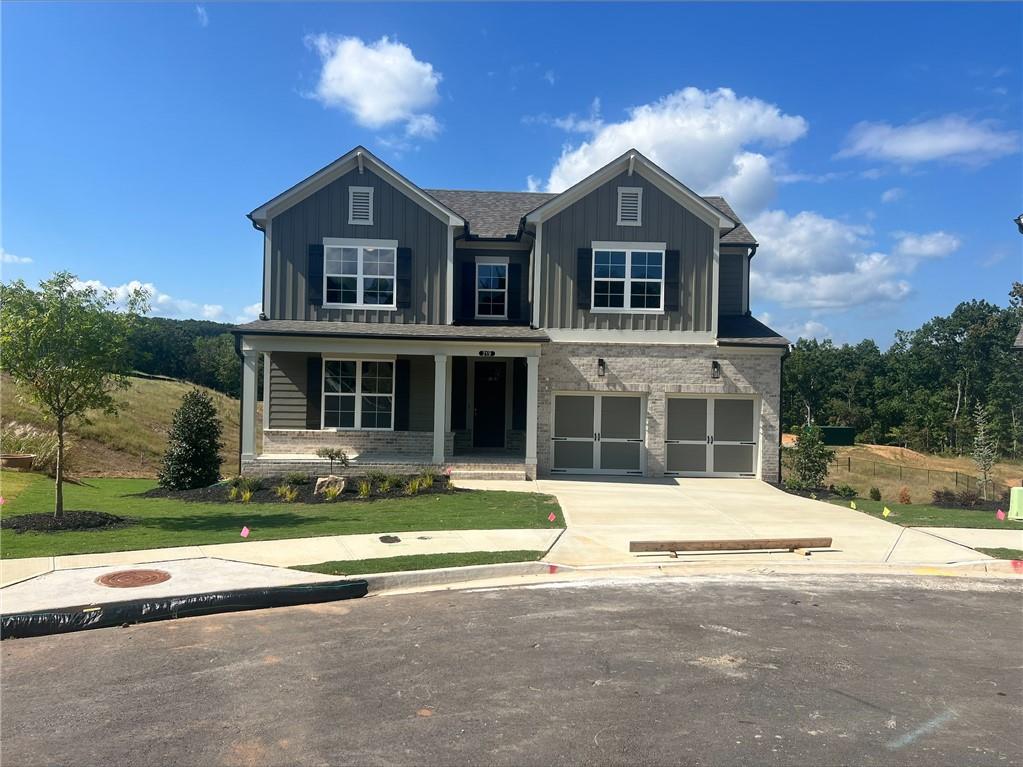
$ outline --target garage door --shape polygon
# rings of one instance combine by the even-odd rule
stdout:
[[[699,476],[755,476],[757,460],[758,404],[753,397],[700,397],[674,396],[667,399],[666,449],[666,473],[674,475]]]
[[[627,395],[554,394],[554,424],[552,438],[552,472],[563,473],[617,474],[643,474],[643,400],[641,396]]]

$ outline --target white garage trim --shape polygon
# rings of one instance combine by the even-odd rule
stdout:
[[[671,476],[761,478],[761,469],[763,430],[761,418],[762,399],[759,395],[745,394],[680,394],[666,394],[665,413],[665,474]],[[752,440],[724,439],[716,435],[715,421],[716,403],[729,400],[752,401],[752,421],[750,425]],[[695,434],[688,438],[669,438],[671,431],[671,404],[673,400],[706,401],[706,414],[705,435],[701,438]],[[752,447],[751,472],[721,471],[715,469],[715,446]],[[704,470],[671,470],[669,455],[673,446],[692,446],[691,455],[697,457],[700,451],[696,449],[703,446]]]
[[[550,416],[551,432],[551,474],[623,475],[638,476],[645,475],[647,457],[645,425],[647,408],[647,395],[637,392],[604,392],[552,391]],[[637,437],[625,437],[607,436],[603,431],[603,401],[624,398],[636,399],[639,403]],[[570,398],[588,399],[592,401],[592,436],[581,431],[578,435],[558,435],[556,414],[558,398]],[[635,445],[638,451],[638,467],[634,469],[618,468],[604,468],[601,464],[614,462],[611,458],[612,447]],[[580,457],[586,454],[586,444],[591,448],[590,461],[579,461],[589,466],[558,466],[558,446],[572,443],[580,445]]]

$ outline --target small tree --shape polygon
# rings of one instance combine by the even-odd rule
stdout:
[[[221,441],[222,427],[212,398],[202,390],[194,389],[185,394],[179,407],[174,414],[171,427],[168,433],[168,445],[158,477],[160,486],[170,489],[190,489],[209,486],[218,480],[222,461],[219,452],[224,445]]]
[[[343,468],[347,468],[350,464],[348,456],[341,448],[335,447],[326,447],[318,449],[316,455],[321,458],[330,460],[330,473],[333,474],[335,462],[339,462]]]
[[[125,311],[113,311],[118,302],[115,292],[80,282],[69,272],[57,272],[33,291],[22,280],[0,285],[0,368],[27,389],[29,397],[45,410],[55,423],[58,443],[55,470],[55,517],[63,513],[63,483],[65,468],[65,433],[69,423],[76,419],[86,422],[89,411],[97,410],[114,413],[118,407],[112,393],[131,385],[127,375],[131,368],[131,335],[138,315],[148,310],[148,292],[138,286],[129,292],[122,305]]]
[[[989,500],[990,475],[997,457],[997,444],[989,428],[987,413],[979,401],[974,408],[975,433],[972,457],[980,474],[980,491],[982,499]]]
[[[835,455],[835,451],[824,445],[821,429],[814,425],[809,425],[797,430],[797,441],[795,447],[786,449],[790,456],[790,464],[793,481],[789,484],[799,489],[814,489],[823,486],[829,466]]]

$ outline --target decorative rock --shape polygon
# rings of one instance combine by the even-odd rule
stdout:
[[[315,485],[314,494],[321,494],[329,487],[337,487],[341,493],[344,491],[346,484],[346,478],[334,475],[327,476],[318,478]]]

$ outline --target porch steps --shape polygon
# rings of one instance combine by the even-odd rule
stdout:
[[[525,469],[503,469],[495,467],[465,468],[451,467],[450,476],[452,480],[498,480],[525,481],[527,477]]]

